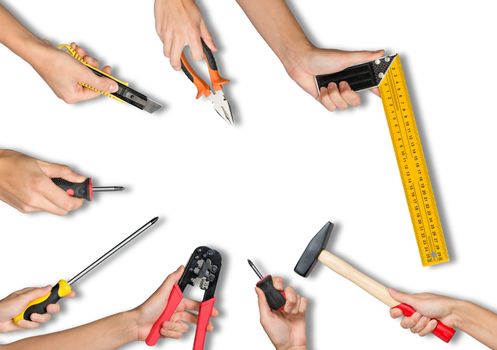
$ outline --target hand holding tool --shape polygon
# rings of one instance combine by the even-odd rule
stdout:
[[[225,79],[220,76],[214,55],[210,49],[203,40],[201,40],[208,67],[209,75],[212,85],[214,91],[212,91],[207,83],[197,74],[188,61],[184,52],[181,56],[181,69],[188,78],[197,88],[197,99],[202,96],[211,101],[216,112],[226,121],[231,124],[233,124],[233,119],[230,106],[223,92],[223,85],[229,83],[229,80]]]
[[[424,155],[420,136],[417,129],[415,116],[412,107],[399,55],[398,54],[380,58],[373,61],[350,67],[340,72],[315,77],[318,88],[327,87],[330,82],[338,83],[342,81],[348,82],[352,89],[356,91],[377,87],[379,88],[403,186],[419,251],[423,266],[433,265],[448,262],[450,258],[447,248],[427,165]]]
[[[304,277],[308,276],[317,261],[318,261],[337,273],[349,280],[391,308],[398,308],[403,312],[405,316],[410,316],[417,310],[406,304],[400,304],[394,299],[390,295],[387,288],[370,277],[359,271],[345,261],[325,250],[328,241],[334,225],[329,221],[314,237],[309,243],[294,269],[296,273]],[[438,324],[432,333],[444,341],[449,342],[455,333],[454,329],[437,320]]]
[[[193,350],[203,350],[209,321],[213,310],[216,299],[214,295],[220,272],[222,261],[222,257],[219,252],[208,247],[202,246],[195,249],[189,260],[184,272],[178,284],[175,285],[171,291],[167,304],[163,312],[153,325],[146,339],[146,344],[150,346],[154,346],[160,337],[160,331],[164,322],[169,321],[183,298],[183,292],[188,285],[196,286],[205,291],[203,299],[199,309]]]
[[[271,309],[277,311],[282,311],[286,302],[286,300],[284,292],[276,289],[274,286],[272,276],[270,275],[263,276],[252,261],[248,259],[248,263],[253,270],[260,279],[260,281],[255,285],[263,291],[266,298],[268,304]]]
[[[77,183],[71,182],[61,178],[52,178],[52,181],[59,187],[65,191],[69,196],[79,198],[85,199],[92,202],[94,192],[104,192],[123,191],[125,188],[121,186],[105,186],[95,187],[92,182],[92,178],[87,178],[83,183]]]
[[[13,320],[16,324],[22,319],[30,321],[33,313],[43,314],[47,312],[46,308],[48,305],[57,303],[60,299],[69,295],[72,291],[72,285],[94,269],[136,238],[157,222],[158,218],[157,216],[137,230],[102,256],[67,282],[66,280],[60,280],[57,284],[53,286],[50,293],[29,303],[22,313],[16,316]]]
[[[114,81],[118,84],[118,91],[113,93],[103,92],[85,83],[81,82],[79,84],[84,87],[108,97],[109,97],[121,102],[130,104],[138,108],[146,111],[152,113],[162,108],[162,105],[143,94],[129,87],[127,82],[122,81],[89,64],[68,44],[62,44],[58,46],[58,48],[65,51],[91,70],[98,76],[104,76]]]

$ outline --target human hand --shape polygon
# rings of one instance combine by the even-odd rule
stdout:
[[[4,333],[24,329],[31,329],[39,327],[43,323],[48,322],[51,318],[51,314],[57,314],[60,310],[60,304],[51,304],[47,306],[47,313],[41,314],[33,313],[31,316],[31,322],[23,319],[16,324],[13,322],[13,318],[23,312],[27,305],[34,300],[51,292],[51,285],[40,288],[26,288],[15,292],[0,301],[0,333]],[[75,293],[73,292],[66,297],[74,297]]]
[[[266,333],[277,350],[293,350],[297,349],[306,350],[306,321],[307,299],[298,295],[294,289],[290,287],[284,288],[284,283],[282,278],[278,277],[273,277],[273,286],[278,290],[285,291],[286,302],[282,311],[272,311],[269,306],[263,292],[260,288],[256,287],[255,291],[257,292],[260,316],[260,321]]]
[[[156,30],[163,44],[163,51],[165,56],[170,59],[171,66],[176,70],[181,70],[181,55],[185,46],[189,46],[192,58],[197,61],[204,57],[201,41],[202,38],[206,44],[213,52],[217,51],[216,47],[199,10],[194,0],[155,0],[154,10],[156,25]]]
[[[106,77],[100,77],[96,75],[88,68],[66,53],[52,46],[46,42],[39,44],[37,49],[34,49],[28,61],[50,87],[56,95],[58,97],[67,103],[71,104],[95,98],[101,94],[80,85],[80,83],[84,83],[100,91],[111,93],[118,91],[118,84],[114,81]],[[86,51],[73,42],[71,46],[78,54],[82,58],[90,65],[99,69],[99,62],[87,54]],[[108,65],[101,70],[110,75],[111,73],[111,68]]]
[[[11,150],[0,150],[0,199],[24,213],[40,211],[46,211],[58,215],[64,215],[73,210],[80,208],[85,200],[71,197],[67,193],[52,182],[51,178],[60,177],[72,182],[83,182],[86,178],[77,174],[68,167],[63,165],[41,161]]]
[[[333,73],[340,71],[350,66],[369,61],[374,60],[385,55],[383,50],[375,51],[346,51],[331,49],[320,49],[312,47],[300,54],[286,59],[283,63],[289,75],[298,85],[315,98],[326,108],[330,111],[341,110],[360,105],[361,101],[360,95],[351,89],[348,83],[344,82],[340,82],[338,86],[334,83],[330,83],[327,88],[323,87],[318,92],[314,77],[317,75]],[[380,95],[378,89],[373,89],[374,94]]]
[[[427,293],[411,294],[402,293],[389,288],[390,295],[400,303],[404,303],[410,305],[417,311],[412,316],[403,318],[400,325],[405,329],[409,329],[414,333],[424,336],[433,332],[437,324],[437,319],[446,325],[453,328],[457,328],[457,323],[455,315],[453,313],[454,308],[457,301],[451,298],[434,294]],[[403,316],[402,310],[393,307],[390,311],[391,318],[397,318]]]
[[[134,310],[136,320],[138,328],[138,340],[145,340],[155,322],[159,317],[163,311],[166,305],[173,286],[178,283],[184,271],[184,267],[180,266],[177,270],[168,276],[164,282],[144,303]],[[169,321],[164,323],[160,331],[162,337],[178,339],[188,330],[188,323],[197,324],[197,315],[191,313],[199,311],[200,303],[186,298],[183,298],[176,310]],[[215,307],[211,316],[216,317],[219,313]],[[206,331],[212,331],[214,328],[210,322]]]

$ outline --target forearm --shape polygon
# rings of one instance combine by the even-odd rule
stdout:
[[[56,333],[24,339],[5,346],[4,350],[85,350],[89,349],[96,350],[109,350],[116,349],[126,344],[137,340],[138,335],[135,317],[133,312],[124,312],[78,327]]]
[[[458,302],[453,311],[456,319],[456,327],[468,334],[492,349],[497,349],[497,315],[490,311],[472,303],[463,301],[462,302]]]
[[[36,49],[43,46],[43,42],[25,27],[0,4],[0,27],[2,28],[0,31],[0,43],[4,44],[8,48],[22,58],[31,64],[34,57],[36,57]]]
[[[299,24],[284,0],[236,0],[259,33],[279,58],[287,69],[292,65],[294,60],[300,56],[305,52],[313,48],[313,46],[306,36]]]

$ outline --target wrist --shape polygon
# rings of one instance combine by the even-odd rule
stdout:
[[[469,314],[469,311],[473,305],[473,304],[467,301],[459,300],[455,300],[451,308],[451,314],[455,328],[463,329],[467,327],[466,326],[467,320],[465,316]]]
[[[279,57],[283,65],[287,71],[291,71],[295,67],[301,65],[301,63],[307,60],[318,49],[304,37],[299,42],[294,42],[290,45],[288,45],[283,48]]]
[[[127,342],[132,342],[140,340],[139,335],[138,312],[135,310],[129,310],[131,311],[126,311],[117,315],[123,320],[123,326],[124,324],[123,331],[127,338]]]

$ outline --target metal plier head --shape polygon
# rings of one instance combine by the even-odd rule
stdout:
[[[233,124],[233,118],[231,109],[229,103],[224,94],[222,87],[230,81],[220,76],[214,55],[210,49],[202,39],[202,44],[208,67],[209,75],[213,90],[209,86],[196,72],[189,63],[184,52],[181,56],[181,68],[184,73],[197,88],[197,99],[203,96],[212,102],[214,108],[219,115],[230,124]]]
[[[222,260],[221,254],[215,250],[205,246],[202,246],[195,249],[190,258],[187,264],[184,272],[178,284],[174,286],[169,296],[168,302],[163,312],[153,325],[146,339],[146,344],[150,346],[155,345],[160,337],[160,331],[164,322],[169,321],[183,298],[183,293],[188,285],[197,286],[204,291],[204,295],[203,300],[200,305],[193,349],[196,350],[203,350],[209,321],[213,310],[216,299],[214,296],[221,268]]]

